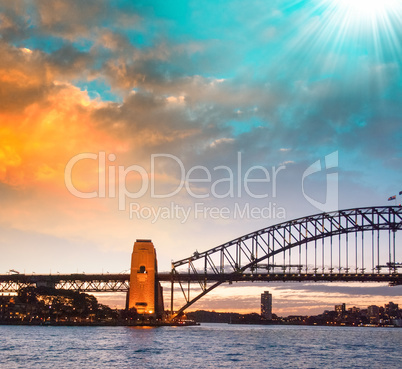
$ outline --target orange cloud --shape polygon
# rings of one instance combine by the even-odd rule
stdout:
[[[115,166],[149,163],[149,143],[170,141],[170,132],[158,133],[158,126],[147,123],[157,122],[164,112],[165,104],[144,106],[141,100],[137,105],[129,101],[121,105],[92,99],[83,91],[68,82],[56,64],[51,64],[44,54],[35,50],[20,49],[0,43],[0,51],[3,56],[0,61],[0,196],[2,203],[0,222],[10,228],[66,238],[85,238],[95,242],[101,247],[125,248],[132,240],[134,229],[140,225],[131,221],[125,213],[119,212],[116,199],[78,199],[67,190],[65,183],[65,168],[70,159],[81,153],[98,153],[102,151],[116,154]],[[86,192],[98,191],[98,165],[96,160],[82,160],[73,167],[73,182],[77,189]],[[134,189],[138,179],[133,175],[127,175],[127,186]],[[145,227],[152,228],[150,224],[141,224],[141,231],[145,233]],[[149,111],[158,111],[156,117],[148,116]],[[168,233],[158,228],[158,235]],[[180,132],[177,126],[174,131]]]
[[[91,112],[98,103],[91,101],[85,93],[70,85],[55,86],[48,96],[42,101],[31,104],[20,112],[0,112],[1,127],[0,132],[0,180],[8,185],[25,187],[31,183],[63,178],[65,164],[70,158],[78,153],[102,149],[111,151],[117,142],[106,132],[98,129],[91,118]]]
[[[57,73],[55,68],[50,68],[40,53],[26,49],[7,47],[3,43],[0,47],[4,53],[0,65],[0,123],[0,181],[10,186],[26,188],[36,183],[46,184],[50,182],[59,186],[63,184],[64,168],[69,159],[80,152],[114,151],[116,147],[121,147],[122,139],[118,139],[97,125],[92,115],[93,111],[102,106],[101,102],[89,98],[86,91],[82,91],[70,84],[56,81]]]

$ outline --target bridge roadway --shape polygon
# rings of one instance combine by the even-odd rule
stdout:
[[[197,282],[201,283],[212,282],[230,282],[253,281],[278,282],[334,282],[339,281],[348,282],[387,282],[391,285],[402,285],[402,274],[392,271],[388,273],[299,273],[270,273],[266,274],[256,273],[227,273],[215,274],[215,273],[199,275],[189,274],[184,274],[177,275],[166,272],[158,274],[158,280],[162,282]],[[83,292],[128,292],[129,286],[130,274],[58,274],[56,275],[22,274],[0,275],[0,293],[4,293],[17,292],[19,289],[27,287],[51,287],[59,289],[71,290]]]

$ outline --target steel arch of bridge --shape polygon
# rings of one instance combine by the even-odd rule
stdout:
[[[202,297],[223,283],[243,280],[288,281],[386,281],[392,284],[401,284],[402,281],[397,269],[402,267],[401,263],[397,262],[396,235],[397,230],[402,229],[402,206],[382,206],[350,209],[318,214],[297,219],[270,226],[240,237],[204,252],[195,252],[192,256],[172,263],[171,296],[171,305],[172,317],[177,318],[190,306]],[[173,316],[174,306],[174,285],[177,281],[185,299],[185,304]],[[190,299],[190,293],[195,293],[189,284],[193,281],[199,282],[200,292]],[[387,242],[380,241],[380,235],[386,234]]]

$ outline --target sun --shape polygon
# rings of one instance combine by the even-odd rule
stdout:
[[[394,45],[394,47],[400,47],[399,30],[402,23],[402,0],[318,0],[317,4],[328,24],[334,31],[340,33],[347,38],[351,35],[372,38],[375,43],[382,41],[387,42]]]
[[[399,0],[337,0],[335,1],[345,6],[357,9],[362,11],[367,10],[374,10],[383,8],[394,4]]]
[[[391,13],[402,4],[400,0],[332,0],[332,4],[340,10],[346,12],[350,16],[357,18],[363,18],[368,17],[372,18],[383,17],[387,13]]]
[[[311,69],[317,71],[323,80],[332,81],[336,84],[343,76],[345,83],[342,88],[348,86],[354,86],[365,82],[365,87],[360,93],[375,94],[391,82],[399,71],[398,67],[402,61],[402,0],[294,0],[292,10],[301,23],[297,33],[292,33],[289,50],[296,53],[302,73],[306,72]]]

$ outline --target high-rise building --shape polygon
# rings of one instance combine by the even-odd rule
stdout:
[[[370,320],[370,323],[378,323],[380,313],[380,309],[379,307],[375,305],[370,305],[372,306],[368,306],[367,310],[367,314]]]
[[[346,305],[347,304],[343,303],[339,305],[335,305],[335,312],[336,312],[338,316],[341,316],[345,314],[346,310]]]
[[[272,320],[272,294],[271,294],[267,291],[266,291],[262,294],[261,295],[261,316],[266,319],[268,320]]]

